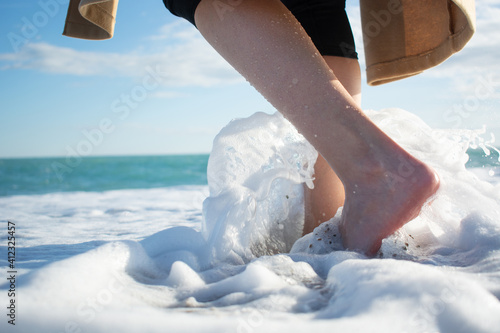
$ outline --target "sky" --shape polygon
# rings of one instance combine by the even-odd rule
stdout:
[[[268,103],[205,42],[197,30],[188,23],[170,14],[160,0],[120,1],[114,38],[103,41],[89,41],[62,36],[68,0],[17,0],[1,2],[0,39],[0,158],[69,156],[184,154],[209,153],[214,136],[232,119],[246,117],[256,112],[275,113],[275,109]],[[476,0],[477,32],[465,48],[442,64],[415,77],[376,87],[369,87],[363,74],[363,108],[378,110],[390,107],[396,107],[411,111],[433,128],[448,128],[485,129],[484,141],[500,140],[500,10],[500,0]],[[347,9],[354,32],[363,73],[365,68],[358,1],[347,0]]]

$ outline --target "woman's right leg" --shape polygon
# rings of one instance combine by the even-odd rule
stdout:
[[[296,19],[279,0],[202,0],[198,6],[195,15],[197,27],[210,44],[294,125],[325,159],[336,173],[344,185],[346,196],[340,227],[344,244],[348,249],[359,250],[370,255],[374,255],[381,245],[381,241],[415,217],[425,202],[437,191],[439,180],[433,170],[406,152],[372,123],[364,114],[330,69]],[[402,165],[412,165],[413,171],[410,176],[403,177],[400,173]]]

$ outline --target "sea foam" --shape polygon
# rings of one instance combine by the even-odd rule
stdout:
[[[478,135],[475,131],[431,129],[417,117],[399,108],[367,112],[370,118],[409,152],[430,165],[439,173],[442,185],[431,205],[426,206],[420,215],[384,241],[376,258],[370,259],[361,254],[343,250],[337,239],[336,223],[340,213],[303,238],[303,187],[312,185],[314,164],[317,153],[282,115],[255,114],[249,118],[232,121],[216,138],[208,167],[209,193],[203,204],[203,216],[199,224],[179,223],[177,217],[155,228],[159,231],[139,241],[131,236],[139,224],[150,225],[147,220],[131,221],[112,214],[97,202],[87,207],[64,208],[77,222],[76,230],[86,230],[82,216],[115,226],[126,232],[122,241],[108,242],[90,251],[31,270],[20,279],[19,292],[24,302],[18,326],[21,330],[103,332],[111,329],[126,332],[146,331],[255,332],[318,330],[322,331],[427,332],[499,332],[500,321],[500,187],[480,179],[464,166],[468,157],[465,151]],[[165,196],[166,192],[158,192],[150,197],[172,198],[176,207],[192,207],[192,197],[173,194]],[[111,207],[120,201],[122,191],[101,194]],[[149,215],[141,206],[152,206],[146,199],[134,209]],[[405,166],[400,177],[411,176],[411,166]],[[185,220],[193,212],[190,208],[184,211]],[[142,235],[155,229],[136,230]],[[12,204],[19,203],[20,198],[11,198]],[[89,232],[81,240],[91,241]],[[44,196],[30,200],[51,200]],[[44,225],[35,225],[42,233]],[[130,197],[127,205],[134,206]]]

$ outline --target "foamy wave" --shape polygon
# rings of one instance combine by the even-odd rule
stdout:
[[[464,166],[467,156],[465,152],[474,133],[461,130],[433,130],[415,116],[397,108],[367,113],[377,124],[407,150],[436,169],[442,179],[442,186],[433,202],[421,215],[384,241],[378,259],[369,259],[358,253],[343,250],[335,240],[337,216],[308,235],[301,237],[303,213],[302,187],[310,182],[316,153],[281,115],[258,115],[233,122],[221,132],[215,142],[209,165],[209,196],[203,207],[204,217],[191,226],[188,222],[192,210],[181,210],[179,215],[172,215],[175,207],[186,207],[191,199],[188,191],[182,195],[171,193],[172,211],[151,215],[147,207],[158,207],[144,200],[135,205],[131,195],[125,205],[117,205],[121,196],[116,192],[115,201],[102,204],[97,200],[86,208],[79,207],[79,203],[52,208],[54,214],[68,214],[66,222],[76,221],[76,230],[87,230],[86,219],[92,220],[93,239],[89,231],[81,240],[100,239],[97,219],[112,226],[106,229],[117,237],[118,232],[141,233],[139,215],[128,225],[119,218],[122,207],[135,207],[144,214],[145,230],[154,232],[148,219],[158,223],[162,213],[169,228],[158,227],[159,232],[139,242],[131,241],[110,242],[91,251],[33,270],[19,282],[19,293],[23,300],[23,315],[19,320],[19,329],[43,332],[76,329],[95,332],[118,331],[124,332],[149,331],[229,331],[244,332],[303,331],[444,332],[497,332],[500,325],[500,187],[481,180]],[[52,235],[51,244],[69,243],[70,231]],[[42,232],[50,223],[34,224],[31,233]],[[32,204],[27,214],[34,218],[38,208]],[[43,215],[50,210],[50,198],[46,202]],[[160,197],[155,202],[166,202],[166,197]],[[93,208],[103,214],[89,214]]]

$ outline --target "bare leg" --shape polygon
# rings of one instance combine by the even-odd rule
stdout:
[[[315,165],[315,172],[314,189],[305,188],[305,211],[304,234],[310,233],[320,224],[331,219],[336,213],[339,208],[344,205],[345,196],[344,189],[342,182],[331,168],[323,157],[319,155]],[[361,75],[358,60],[332,56],[323,56],[326,62],[333,71],[340,82],[358,105],[361,105]]]
[[[251,0],[231,1],[223,12],[217,5],[222,1],[202,0],[197,9],[195,19],[199,29],[209,43],[293,124],[318,151],[335,171],[344,185],[346,198],[340,225],[345,247],[372,255],[379,249],[382,239],[391,234],[416,216],[425,202],[438,189],[439,181],[433,170],[407,153],[372,123],[364,114],[330,69],[298,22],[279,0]],[[400,176],[401,165],[410,165],[414,168],[410,178]]]

